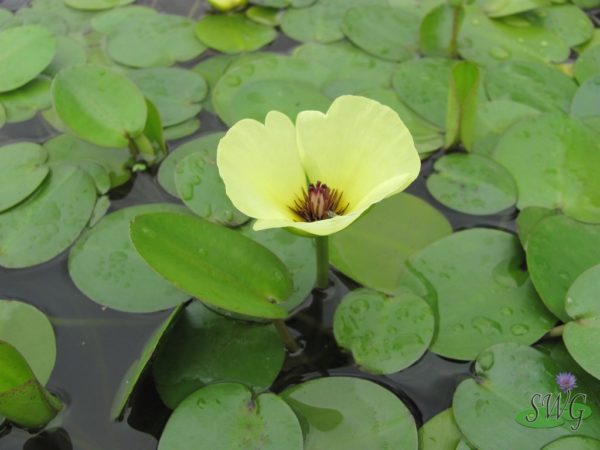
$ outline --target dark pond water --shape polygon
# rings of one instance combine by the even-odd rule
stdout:
[[[114,423],[109,420],[111,404],[123,376],[131,364],[139,355],[147,339],[168,313],[138,315],[121,313],[102,308],[81,294],[68,277],[66,253],[46,264],[25,270],[0,270],[0,298],[20,299],[38,307],[51,317],[57,335],[58,359],[48,388],[60,394],[68,405],[60,427],[37,436],[16,430],[8,430],[0,440],[0,450],[68,450],[151,450],[156,448],[157,440],[169,412],[161,404],[148,375],[134,398],[133,406],[123,423]],[[468,374],[470,364],[450,361],[428,353],[415,365],[397,374],[383,377],[370,376],[357,371],[347,356],[337,350],[331,332],[333,312],[344,293],[353,287],[351,282],[333,273],[334,284],[325,295],[315,298],[291,323],[305,345],[305,355],[311,364],[302,364],[297,356],[288,358],[286,368],[275,384],[275,391],[305,379],[330,374],[344,374],[368,378],[387,387],[401,397],[413,411],[417,422],[421,423],[450,405],[452,394],[458,382]],[[467,216],[453,212],[436,202],[425,189],[424,180],[431,171],[435,157],[425,162],[421,176],[407,191],[425,199],[445,214],[456,229],[483,226],[514,230],[515,210],[488,217]],[[163,191],[151,174],[141,173],[127,186],[112,193],[112,211],[136,204],[176,200]],[[6,127],[0,131],[0,144],[23,139],[43,142],[54,133],[40,121],[33,121]],[[158,8],[187,16],[194,2],[183,0],[158,2]],[[217,118],[203,112],[201,132],[187,140],[224,128]],[[274,51],[287,51],[296,44],[282,37],[270,47]],[[20,0],[0,0],[0,7],[16,9],[27,2]],[[201,13],[203,1],[196,4],[195,15]]]

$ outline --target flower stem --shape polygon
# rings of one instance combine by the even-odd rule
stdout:
[[[298,352],[301,348],[295,340],[290,333],[288,328],[283,320],[275,319],[277,320],[273,320],[273,324],[278,332],[282,341],[285,345],[288,350],[292,353]]]
[[[315,238],[316,247],[317,267],[317,278],[316,287],[321,290],[327,289],[329,285],[329,255],[328,236],[319,236]]]
[[[156,158],[156,152],[152,145],[150,141],[144,134],[141,134],[137,137],[132,139],[134,145],[136,150],[141,154],[144,159],[150,163],[152,163]]]

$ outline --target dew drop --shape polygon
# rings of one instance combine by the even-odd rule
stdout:
[[[528,333],[529,331],[529,327],[525,325],[521,324],[516,324],[511,327],[511,333],[516,336],[522,336]]]

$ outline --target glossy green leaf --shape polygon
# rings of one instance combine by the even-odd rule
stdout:
[[[581,53],[574,66],[574,75],[578,82],[582,84],[589,79],[597,75],[600,75],[600,45],[593,45]]]
[[[554,215],[544,219],[536,226],[527,243],[527,264],[534,284],[543,301],[549,309],[563,321],[568,321],[569,317],[565,310],[565,303],[568,290],[578,277],[586,270],[600,263],[600,225],[590,225],[575,221],[563,215]]]
[[[475,378],[463,381],[458,387],[454,395],[453,408],[456,422],[468,441],[478,448],[517,449],[527,449],[540,448],[563,436],[583,435],[598,438],[600,434],[600,406],[597,398],[592,393],[597,391],[597,385],[591,377],[586,377],[572,360],[555,360],[541,351],[522,345],[510,343],[496,345],[482,352],[477,358],[475,366]],[[571,429],[574,423],[564,420],[555,427],[543,428],[532,428],[524,426],[515,420],[518,414],[531,409],[532,398],[536,393],[556,395],[559,390],[554,379],[559,372],[570,372],[576,375],[578,387],[574,393],[588,394],[586,405],[591,408],[592,413],[590,417],[582,421],[579,429],[575,431]],[[539,415],[546,414],[540,408]]]
[[[451,407],[443,411],[427,421],[419,430],[419,450],[456,450],[462,438],[462,435],[456,424]]]
[[[44,71],[44,73],[50,76],[56,76],[60,71],[78,64],[82,64],[86,62],[87,58],[86,46],[79,40],[75,38],[66,36],[58,36],[56,39],[56,52],[54,58],[48,67]]]
[[[559,439],[545,446],[544,446],[542,450],[573,450],[575,449],[580,450],[596,450],[600,449],[600,440],[588,437],[582,436],[567,436]]]
[[[63,0],[66,5],[75,9],[84,10],[92,10],[92,11],[109,9],[121,6],[127,5],[134,2],[136,0]]]
[[[216,148],[211,147],[209,151],[193,153],[184,158],[175,168],[175,182],[179,196],[186,205],[197,215],[213,222],[228,226],[236,226],[246,222],[250,219],[235,208],[225,191],[225,186],[219,174],[216,162]]]
[[[419,33],[420,39],[420,50],[424,55],[428,56],[449,57],[452,50],[450,44],[454,27],[461,25],[464,18],[464,10],[461,8],[456,9],[448,4],[443,3],[430,11],[423,19],[420,25]],[[459,15],[455,18],[455,14]]]
[[[432,340],[434,331],[434,315],[429,305],[422,298],[410,293],[400,294],[394,297],[389,297],[378,292],[367,289],[357,289],[346,295],[336,310],[334,320],[334,334],[338,344],[351,352],[357,364],[365,371],[377,374],[387,374],[397,372],[413,364],[424,354]]]
[[[600,146],[597,135],[582,123],[561,114],[545,114],[526,119],[511,127],[500,139],[493,154],[494,159],[507,168],[516,181],[519,192],[517,206],[522,209],[528,206],[537,206],[562,210],[566,214],[576,219],[588,222],[600,222],[600,181],[595,170],[600,164]]]
[[[571,115],[579,119],[600,133],[600,74],[589,78],[579,87],[573,99],[571,106]]]
[[[145,101],[147,109],[147,115],[145,124],[143,134],[149,141],[153,151],[147,155],[144,155],[144,158],[148,163],[153,164],[167,154],[167,149],[160,112],[152,101],[145,97]]]
[[[482,9],[484,13],[490,17],[498,17],[507,16],[539,8],[551,4],[551,0],[477,0],[476,3]]]
[[[474,154],[453,153],[436,160],[433,173],[427,178],[427,188],[434,198],[449,208],[468,214],[479,215],[494,214],[509,208],[515,204],[517,197],[517,190],[515,182],[510,174],[505,168],[489,158]]]
[[[116,310],[128,312],[152,312],[167,309],[177,305],[188,299],[188,295],[178,290],[147,266],[143,259],[138,255],[130,241],[129,228],[130,221],[139,215],[148,213],[167,212],[186,214],[187,210],[179,205],[165,204],[152,204],[148,205],[139,205],[117,211],[103,218],[96,226],[85,233],[73,248],[69,256],[69,273],[76,286],[93,301]]]
[[[270,251],[237,232],[198,218],[170,213],[155,213],[137,216],[131,223],[131,237],[136,250],[149,265],[177,287],[208,304],[233,312],[255,317],[274,318],[286,318],[287,312],[277,304],[288,299],[293,287],[291,276],[283,263]]]
[[[91,65],[82,65],[63,70],[55,79],[52,86],[53,102],[59,117],[72,132],[84,140],[102,147],[125,147],[142,133],[146,122],[147,110],[143,96],[135,84],[119,73],[103,67]]]
[[[578,276],[567,292],[565,307],[566,312],[573,320],[566,324],[563,335],[565,345],[570,354],[581,367],[596,378],[600,380],[600,354],[598,346],[600,339],[600,308],[597,300],[600,295],[600,264],[588,269]]]
[[[33,306],[19,301],[11,300],[0,300],[0,341],[7,342],[13,346],[24,356],[40,383],[45,384],[49,379],[54,367],[56,358],[56,345],[54,332],[51,324],[47,317],[39,310]]]
[[[527,17],[533,25],[538,25],[557,34],[568,46],[573,47],[582,44],[589,40],[592,36],[594,29],[594,25],[591,19],[580,8],[573,5],[554,5],[537,9],[531,12]]]
[[[52,33],[40,26],[33,25],[10,28],[0,32],[0,92],[5,92],[13,90],[25,85],[37,76],[51,63],[56,51],[56,40]]]
[[[286,351],[273,325],[267,325],[236,321],[213,312],[199,302],[194,302],[188,306],[172,331],[167,334],[158,351],[153,367],[154,379],[161,398],[170,409],[175,409],[185,398],[205,385],[226,382],[239,382],[258,392],[269,388],[282,368]]]
[[[279,25],[281,19],[282,13],[281,11],[275,8],[259,6],[252,6],[246,10],[246,15],[249,19],[258,24],[265,25],[273,27]]]
[[[200,119],[194,118],[189,120],[173,126],[165,128],[163,131],[163,133],[165,140],[169,141],[181,139],[192,135],[197,132],[201,125]]]
[[[536,293],[527,273],[522,268],[524,256],[517,238],[504,231],[481,228],[471,228],[436,241],[410,259],[408,267],[412,275],[420,280],[423,292],[416,292],[427,300],[436,312],[437,328],[431,350],[437,354],[451,359],[470,360],[487,347],[500,342],[515,342],[529,345],[535,342],[551,329],[556,320],[546,309]]]
[[[561,214],[558,211],[540,207],[527,207],[520,211],[516,221],[517,231],[522,245],[525,250],[527,250],[527,244],[534,230],[541,221],[547,217],[554,215]]]
[[[22,142],[0,147],[0,212],[4,211],[19,203],[27,197],[39,187],[48,174],[49,170],[45,163],[48,157],[47,152],[39,145],[27,142]]]
[[[77,10],[67,6],[63,0],[32,0],[28,2],[28,8],[19,10],[17,16],[27,12],[33,13],[39,17],[57,17],[66,24],[68,32],[81,33],[87,29],[89,22],[95,12]]]
[[[427,245],[451,233],[452,229],[446,218],[424,201],[409,194],[398,194],[372,207],[367,213],[346,229],[331,236],[330,241],[331,261],[335,268],[365,286],[387,293],[397,292],[402,274],[405,270],[405,261]]]
[[[314,379],[285,390],[281,395],[298,416],[304,431],[304,450],[315,450],[341,448],[348,450],[362,450],[370,448],[414,450],[418,449],[417,432],[414,419],[409,411],[399,398],[384,388],[370,381],[358,378],[342,377],[333,377]]]
[[[448,95],[448,108],[446,122],[447,131],[445,141],[446,148],[453,146],[460,140],[469,151],[472,147],[474,138],[477,104],[480,86],[480,71],[477,65],[466,61],[463,61],[456,64],[452,69],[450,80],[450,85]]]
[[[35,193],[17,206],[0,215],[0,265],[9,268],[20,268],[32,266],[48,261],[69,247],[79,235],[90,219],[96,200],[96,192],[94,182],[83,170],[70,166],[56,166]]]
[[[111,34],[128,21],[133,21],[142,20],[146,18],[152,19],[156,18],[156,10],[148,7],[134,5],[120,8],[116,8],[111,10],[94,15],[90,22],[91,27],[96,31],[106,34]]]
[[[244,15],[240,13],[241,14],[204,16],[197,24],[195,30],[197,38],[208,47],[224,53],[233,54],[258,50],[273,41],[276,37],[277,33],[273,28],[253,22]]]
[[[200,103],[207,94],[207,85],[203,78],[197,73],[179,68],[151,68],[130,72],[129,77],[134,81],[141,91],[158,109],[163,126],[167,127],[181,123],[192,118],[198,114],[202,108]]]
[[[50,87],[51,83],[48,78],[41,76],[18,89],[8,92],[0,93],[0,104],[2,104],[4,109],[7,123],[16,123],[26,121],[33,118],[37,113],[40,110],[50,107],[51,103]]]
[[[347,38],[356,45],[371,54],[380,58],[393,61],[402,61],[414,57],[418,49],[418,36],[419,16],[409,8],[396,8],[380,5],[372,5],[370,6],[360,6],[350,9],[345,13],[342,23],[342,30]]]

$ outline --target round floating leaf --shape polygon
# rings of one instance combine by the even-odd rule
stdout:
[[[86,46],[80,41],[75,38],[64,36],[58,36],[56,53],[51,63],[44,71],[44,73],[50,76],[56,76],[60,71],[78,64],[82,64],[86,62],[87,58]]]
[[[176,166],[175,175],[175,182],[179,196],[187,206],[196,214],[210,221],[228,226],[237,226],[249,221],[248,217],[236,209],[227,195],[223,181],[220,176],[216,163],[216,147],[212,147],[207,151],[194,153],[187,156]]]
[[[440,58],[422,58],[407,61],[400,64],[393,78],[393,86],[401,100],[410,108],[432,123],[439,127],[444,128],[446,123],[449,83],[453,61]]]
[[[514,205],[517,198],[517,191],[515,183],[511,175],[505,168],[489,158],[473,154],[454,153],[440,158],[435,162],[434,171],[427,179],[427,189],[439,202],[450,208],[467,214],[482,215],[497,213]]]
[[[344,16],[342,24],[342,29],[347,38],[360,48],[376,56],[387,60],[402,61],[414,57],[418,49],[418,30],[420,18],[413,10],[405,8],[395,8],[387,6],[373,5],[371,6],[360,6],[348,10]]]
[[[257,6],[252,6],[246,10],[246,16],[251,20],[256,23],[273,27],[279,25],[282,13],[282,12],[277,9],[269,7]]]
[[[568,321],[569,317],[565,310],[565,303],[568,289],[583,272],[593,266],[600,264],[600,225],[590,225],[581,223],[562,215],[554,215],[544,219],[536,226],[527,243],[527,265],[536,288],[547,307],[564,322]]]
[[[181,123],[192,118],[198,114],[202,108],[200,103],[205,97],[207,93],[207,85],[203,78],[197,73],[179,68],[151,68],[133,71],[128,75],[136,84],[147,98],[158,108],[163,126],[167,127]]]
[[[82,170],[69,166],[57,166],[52,168],[49,175],[35,193],[17,206],[0,215],[0,265],[9,268],[22,268],[36,265],[50,260],[69,247],[79,235],[90,219],[96,200],[96,190],[93,180]]]
[[[277,36],[277,32],[271,27],[258,24],[247,18],[244,14],[223,15],[211,15],[203,17],[196,26],[195,31],[199,40],[209,47],[224,53],[233,54],[258,50],[273,41]]]
[[[542,450],[575,450],[573,449],[582,450],[596,450],[600,449],[600,440],[594,439],[589,437],[581,436],[566,436],[555,441],[545,446]]]
[[[539,8],[547,5],[551,3],[551,0],[510,0],[506,1],[490,0],[477,0],[477,3],[488,17],[498,17],[507,16]]]
[[[555,68],[537,62],[515,61],[502,64],[495,67],[493,71],[486,72],[485,87],[489,97],[493,100],[505,99],[528,105],[540,111],[561,111],[568,112],[577,87],[574,81]]]
[[[294,413],[286,403],[274,394],[266,393],[254,397],[252,391],[240,384],[224,383],[204,387],[188,397],[178,406],[168,421],[159,443],[158,450],[177,450],[187,448],[193,448],[199,450],[213,450],[219,448],[238,449],[255,448],[263,450],[303,450],[302,430]]]
[[[30,82],[50,64],[56,52],[56,40],[53,34],[45,28],[35,25],[30,25],[10,28],[0,32],[0,92],[7,92],[18,88]]]
[[[418,448],[416,424],[413,417],[404,404],[393,394],[377,384],[363,379],[346,377],[329,377],[309,381],[287,389],[281,394],[298,416],[303,427],[305,442],[304,450],[314,450],[343,448],[345,450],[364,450],[368,448],[414,450]]]
[[[592,36],[594,31],[594,25],[591,19],[579,8],[573,5],[555,5],[537,9],[527,16],[529,20],[533,25],[537,25],[553,32],[557,35],[568,45],[572,47],[582,44],[589,40]]]
[[[280,111],[294,119],[299,112],[305,110],[326,110],[332,101],[322,94],[319,87],[325,82],[330,74],[327,69],[315,63],[284,56],[272,56],[241,64],[230,70],[220,79],[213,92],[213,104],[220,118],[229,126],[244,118],[250,118],[263,121],[268,112],[274,110]]]
[[[475,379],[464,380],[458,387],[454,395],[453,410],[457,424],[467,440],[477,448],[504,449],[528,449],[541,448],[562,436],[583,435],[596,438],[600,437],[600,408],[597,397],[591,394],[598,391],[596,381],[585,375],[572,360],[555,360],[538,350],[522,345],[510,343],[496,345],[488,349],[478,356],[475,366]],[[560,372],[571,372],[576,375],[579,388],[572,394],[581,393],[587,394],[586,406],[591,409],[591,415],[582,421],[579,430],[572,430],[573,422],[563,419],[558,421],[554,420],[551,427],[526,427],[516,420],[517,416],[533,410],[531,404],[534,394],[546,395],[551,393],[555,400],[559,390],[554,378]],[[546,412],[537,401],[540,423]],[[563,393],[563,403],[567,399]]]
[[[9,300],[0,300],[0,341],[5,341],[12,345],[25,357],[38,380],[42,384],[46,384],[49,379],[54,367],[56,358],[56,345],[54,332],[51,323],[43,313],[33,306],[19,301]]]
[[[560,114],[546,114],[529,118],[514,125],[500,138],[493,155],[495,160],[507,168],[516,181],[519,192],[517,206],[522,209],[528,206],[537,206],[562,210],[568,215],[576,219],[589,222],[600,222],[600,179],[595,168],[600,167],[600,146],[597,135],[593,131],[577,120]]]
[[[126,5],[133,3],[136,0],[63,0],[66,5],[75,9],[82,10],[89,10],[93,11],[100,10],[104,10]]]
[[[292,292],[293,286],[291,276],[284,264],[271,252],[240,233],[198,218],[171,213],[155,213],[138,216],[131,222],[131,238],[137,251],[149,265],[176,286],[207,303],[230,312],[261,318],[282,318],[288,315],[278,303],[287,300]]]
[[[581,85],[590,78],[600,74],[600,45],[597,44],[590,47],[581,53],[574,66],[574,76]]]
[[[377,374],[388,374],[397,372],[413,364],[424,354],[432,340],[434,331],[434,317],[431,308],[424,300],[413,294],[407,293],[391,297],[378,292],[366,289],[358,289],[345,296],[335,312],[334,325],[335,339],[340,346],[352,352],[355,361],[365,371]]]
[[[527,249],[527,244],[529,239],[535,228],[544,218],[561,213],[558,211],[540,207],[527,207],[520,211],[516,221],[518,235],[524,249]]]
[[[571,115],[579,119],[600,133],[600,75],[587,79],[579,88],[573,98],[571,106]]]
[[[466,14],[458,36],[458,51],[463,58],[483,65],[493,66],[505,60],[533,60],[543,62],[562,62],[568,58],[570,51],[569,46],[555,33],[547,29],[535,25],[523,20],[527,24],[512,25],[506,21],[490,19],[475,5],[465,7]]]
[[[140,6],[129,6],[121,8],[116,8],[93,16],[90,23],[93,30],[106,34],[111,34],[117,30],[121,25],[131,21],[142,20],[145,18],[152,20],[156,18],[157,14],[156,10],[148,7]]]
[[[34,117],[38,111],[50,107],[51,103],[50,87],[51,83],[48,78],[40,76],[34,80],[18,89],[8,92],[0,93],[0,104],[2,104],[5,111],[6,119],[6,123],[13,123],[26,121]]]
[[[397,292],[402,274],[405,270],[405,260],[429,244],[451,233],[452,229],[446,218],[424,201],[412,195],[403,193],[394,196],[372,207],[367,213],[346,229],[331,236],[330,240],[331,262],[339,270],[363,285],[387,293]]]
[[[419,430],[419,450],[456,450],[462,438],[462,435],[456,424],[451,407],[439,413],[424,424]]]
[[[269,388],[279,373],[283,365],[285,354],[285,350],[273,325],[267,325],[236,321],[213,312],[199,302],[194,302],[188,306],[172,331],[166,336],[157,353],[153,368],[155,382],[161,397],[167,406],[174,409],[188,396],[202,387],[209,384],[227,382],[239,382],[258,392]]]
[[[293,282],[293,294],[280,305],[288,311],[292,311],[307,299],[315,285],[316,279],[316,254],[313,240],[277,228],[258,231],[253,231],[251,223],[239,229],[242,233],[270,250],[284,263],[292,276]]]
[[[117,393],[115,396],[111,410],[111,420],[121,420],[125,409],[137,385],[145,371],[156,354],[159,344],[162,345],[164,337],[173,326],[178,319],[183,309],[183,303],[175,308],[156,330],[148,340],[141,353],[139,358],[133,362],[124,377]]]
[[[192,135],[197,132],[201,125],[200,120],[194,118],[180,124],[175,125],[164,129],[163,134],[165,140],[170,141],[181,139]]]
[[[600,265],[596,265],[579,275],[567,293],[565,312],[574,320],[566,324],[563,336],[565,345],[570,354],[581,367],[596,378],[600,380],[600,354],[599,350],[600,334],[600,307],[598,300],[600,293]]]
[[[64,70],[54,80],[52,90],[54,105],[60,118],[70,130],[84,140],[103,147],[126,147],[132,139],[140,136],[146,123],[147,109],[143,96],[135,84],[119,73],[101,66],[83,65]]]
[[[10,208],[23,200],[31,194],[43,181],[46,177],[49,170],[45,163],[48,157],[47,153],[41,146],[31,143],[23,142],[0,147],[0,212]]]
[[[93,228],[87,231],[73,248],[69,257],[69,273],[76,286],[93,301],[116,310],[128,312],[152,312],[170,308],[186,301],[190,297],[178,290],[151,269],[147,265],[134,249],[129,237],[129,222],[138,215],[155,212],[174,212],[185,214],[187,209],[177,205],[167,204],[152,204],[150,205],[140,205],[120,210],[105,217]]]
[[[423,296],[436,311],[437,329],[431,350],[439,355],[454,359],[471,360],[481,351],[491,345],[502,342],[516,342],[529,345],[535,342],[551,329],[556,320],[545,308],[539,299],[527,274],[521,268],[524,258],[519,242],[515,237],[504,231],[480,228],[472,228],[441,239],[425,248],[408,262],[409,271],[422,282],[424,291]]]

